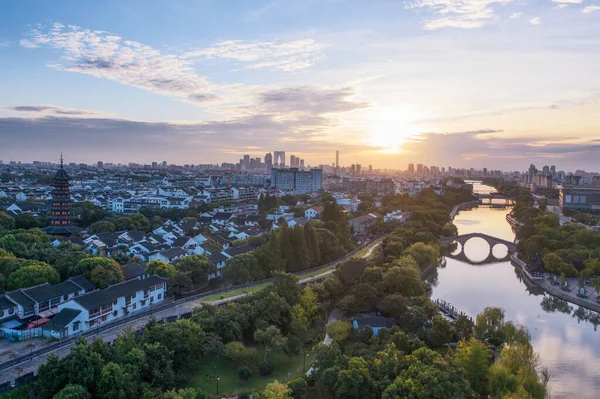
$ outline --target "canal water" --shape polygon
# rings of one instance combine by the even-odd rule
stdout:
[[[538,287],[530,285],[510,262],[501,262],[476,266],[449,258],[444,258],[441,267],[429,279],[433,288],[432,297],[442,299],[474,317],[487,306],[500,307],[505,310],[506,319],[516,321],[526,326],[531,336],[533,346],[550,373],[549,389],[551,398],[600,398],[600,332],[595,331],[600,324],[600,315],[546,294]],[[478,232],[513,241],[515,236],[505,218],[510,209],[501,205],[497,207],[482,206],[460,211],[454,221],[460,234]],[[465,246],[465,255],[474,262],[487,258],[489,251],[488,243],[472,239]],[[475,192],[492,192],[493,188],[473,181]]]

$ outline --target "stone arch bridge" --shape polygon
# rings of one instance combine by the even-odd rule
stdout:
[[[460,252],[444,255],[451,258],[452,258],[471,264],[479,264],[501,262],[508,260],[511,254],[515,253],[517,249],[516,243],[481,233],[471,233],[450,237],[442,237],[437,240],[443,245],[449,245],[456,242],[456,243],[460,244]],[[464,249],[466,243],[473,238],[480,238],[486,241],[489,246],[489,255],[483,260],[478,262],[474,262],[466,256]],[[507,247],[507,252],[505,256],[501,258],[496,257],[493,253],[493,248],[497,245],[503,245]]]

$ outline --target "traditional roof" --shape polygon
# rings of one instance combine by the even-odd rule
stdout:
[[[112,303],[115,300],[121,297],[134,295],[136,292],[144,290],[167,281],[167,279],[154,275],[144,279],[134,279],[112,285],[105,289],[98,290],[72,299],[88,311],[98,307]]]
[[[183,236],[178,238],[172,243],[173,248],[174,247],[182,247],[186,244],[191,240],[193,241],[191,237],[186,236]],[[194,244],[196,243],[194,240]]]
[[[210,254],[208,257],[209,261],[213,263],[215,265],[219,264],[218,263],[226,261],[228,259],[226,256],[219,252],[217,252]]]
[[[9,298],[11,300],[21,306],[25,308],[25,307],[34,306],[35,304],[34,300],[33,300],[20,290],[14,290],[16,291],[7,292],[6,294]]]
[[[233,214],[229,212],[217,212],[213,217],[213,219],[225,221],[227,221],[232,218]]]
[[[67,308],[63,308],[59,313],[54,316],[51,320],[42,327],[42,329],[47,330],[56,331],[60,331],[78,316],[82,311],[78,309]]]
[[[22,289],[22,291],[29,297],[39,303],[67,295],[76,293],[82,290],[82,288],[73,282],[68,280],[64,281],[64,282],[52,285],[47,283],[30,288]]]
[[[92,291],[96,289],[96,286],[92,283],[85,277],[81,275],[77,275],[79,276],[74,276],[70,277],[67,281],[71,281],[73,282],[82,288],[87,292]]]
[[[146,236],[147,235],[143,232],[136,230],[130,230],[123,234],[125,234],[130,237],[136,242],[142,241]]]
[[[54,180],[62,181],[66,181],[70,180],[70,179],[67,173],[63,167],[62,165],[61,165],[54,177]]]
[[[380,327],[391,328],[397,325],[397,321],[393,318],[389,318],[373,316],[364,317],[355,319],[356,322],[359,328],[365,326],[373,327],[376,328]]]
[[[225,252],[231,256],[233,257],[234,256],[244,254],[250,252],[254,250],[254,247],[253,247],[249,245],[243,245],[241,246],[228,248]]]
[[[171,260],[175,258],[186,254],[186,253],[183,249],[176,247],[174,247],[160,252],[160,256],[161,255],[170,261]]]
[[[58,226],[48,226],[42,229],[46,234],[51,235],[67,235],[77,233],[83,230],[82,229],[82,228],[70,225],[60,226],[56,225]]]
[[[143,264],[137,263],[130,263],[120,267],[124,276],[125,280],[128,280],[136,278],[145,274],[146,273],[146,269]]]
[[[0,310],[5,310],[13,308],[17,305],[7,297],[5,296],[7,295],[0,295]]]

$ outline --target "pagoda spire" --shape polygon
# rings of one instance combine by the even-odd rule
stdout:
[[[63,167],[63,155],[61,150],[60,161],[60,166],[62,170]]]

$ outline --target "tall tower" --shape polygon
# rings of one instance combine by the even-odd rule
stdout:
[[[336,161],[335,165],[336,171],[339,167],[339,150],[337,150],[336,153]]]
[[[53,179],[52,188],[52,200],[51,213],[49,217],[49,226],[43,229],[47,234],[58,235],[69,235],[81,229],[72,225],[72,217],[70,191],[69,177],[64,168],[62,153],[61,152],[60,167]]]

